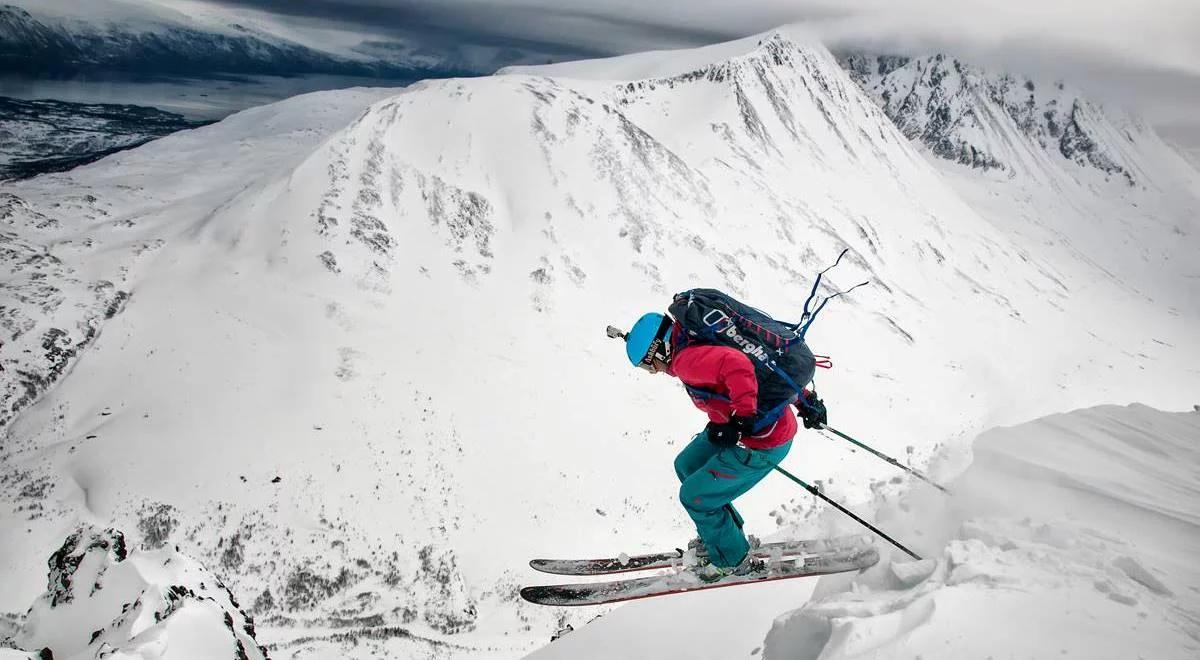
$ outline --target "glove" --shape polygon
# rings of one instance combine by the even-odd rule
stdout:
[[[820,428],[828,423],[827,408],[821,399],[817,398],[815,391],[810,391],[806,390],[803,397],[802,403],[798,406],[803,424],[806,429]]]
[[[708,440],[719,447],[733,447],[746,435],[753,432],[753,418],[748,416],[735,416],[731,418],[729,422],[723,423],[710,422],[706,428]]]

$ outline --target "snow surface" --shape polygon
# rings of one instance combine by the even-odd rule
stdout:
[[[951,484],[952,497],[922,487],[880,508],[879,517],[885,527],[911,540],[929,558],[917,563],[898,553],[857,577],[838,576],[796,585],[733,590],[712,599],[696,594],[623,607],[529,656],[530,660],[561,658],[761,657],[765,660],[832,660],[882,658],[1194,658],[1200,651],[1200,529],[1200,412],[1169,413],[1134,405],[1126,407],[1106,406],[1057,415],[985,433],[975,442],[972,466]],[[789,613],[771,609],[807,600],[812,599]],[[775,620],[764,636],[763,622]]]
[[[882,568],[852,582],[851,591],[817,598],[798,611],[779,618],[766,641],[763,658],[979,657],[993,651],[1006,657],[1195,658],[1200,651],[1200,569],[1200,493],[1196,479],[1200,465],[1200,412],[1166,413],[1135,404],[1126,408],[1108,406],[1044,418],[1029,424],[987,432],[975,443],[972,467],[953,484],[955,496],[942,501],[917,491],[880,517],[898,528],[923,533],[922,546],[938,549],[938,568],[931,578],[914,587],[900,588]],[[814,641],[824,641],[819,654],[804,655]]]
[[[847,261],[827,278],[828,292],[870,278],[873,284],[832,303],[808,337],[815,352],[832,355],[836,368],[817,377],[835,426],[942,478],[967,465],[959,449],[984,429],[1075,408],[1137,400],[1166,409],[1190,407],[1198,389],[1196,171],[1174,167],[1145,187],[1093,176],[1069,159],[1045,160],[1055,179],[1012,182],[939,160],[905,138],[824,48],[780,33],[729,46],[636,69],[681,73],[616,83],[593,62],[589,77],[549,78],[545,71],[422,83],[402,91],[362,90],[308,95],[242,113],[63,174],[6,185],[3,374],[4,432],[0,478],[0,611],[19,613],[41,592],[42,561],[80,521],[116,526],[147,549],[172,543],[216,572],[247,607],[273,657],[517,657],[546,643],[552,631],[594,616],[526,605],[516,587],[545,579],[524,566],[531,557],[634,553],[676,547],[693,534],[676,498],[671,459],[703,422],[676,384],[632,370],[602,328],[666,306],[672,293],[696,286],[719,286],[785,319],[798,313],[814,274],[848,246]],[[728,642],[748,654],[767,637],[769,617],[803,606],[814,583],[800,581],[628,605],[599,620],[677,621],[686,602],[711,629],[722,616],[745,616],[747,635]],[[864,514],[909,490],[893,468],[836,440],[805,432],[785,466]],[[752,532],[779,538],[857,532],[784,479],[769,479],[739,502]],[[699,656],[726,647],[710,635],[689,634]],[[1126,552],[1150,572],[1159,565]]]

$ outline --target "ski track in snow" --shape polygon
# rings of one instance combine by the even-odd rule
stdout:
[[[1166,151],[1148,129],[1108,126],[1100,109],[1080,125],[1096,140],[1121,138],[1120,163],[1138,182],[1041,148],[1010,176],[945,160],[907,138],[825,49],[785,31],[704,49],[510,71],[490,78],[419,83],[403,90],[348,90],[307,95],[247,111],[66,173],[3,186],[0,195],[4,255],[0,499],[0,610],[18,616],[43,589],[44,561],[78,521],[117,526],[149,550],[172,543],[216,572],[246,605],[273,657],[374,656],[517,657],[543,644],[552,630],[592,618],[522,604],[516,590],[536,577],[524,564],[531,557],[635,553],[675,546],[692,534],[678,506],[670,459],[704,422],[675,385],[631,371],[601,328],[665,306],[671,293],[696,286],[720,286],[783,318],[797,314],[814,273],[849,248],[826,293],[870,278],[874,283],[832,303],[809,336],[815,352],[834,356],[835,369],[817,378],[837,426],[937,476],[952,475],[967,462],[961,448],[983,429],[1073,408],[1137,400],[1162,408],[1188,407],[1197,388],[1195,223],[1200,174]],[[786,466],[851,506],[884,508],[910,486],[889,465],[808,432],[796,444]],[[769,480],[738,503],[755,531],[782,537],[853,532],[782,479]],[[752,643],[768,639],[770,617],[805,603],[812,582],[680,596],[708,621],[737,609]],[[861,607],[860,636],[886,646],[889,634],[866,628],[918,629],[951,605],[901,608],[892,602]],[[1132,550],[1121,549],[1104,601],[1158,602],[1128,587],[1129,574],[1179,595],[1185,591]],[[961,538],[953,561],[995,574],[985,540]],[[618,609],[600,621],[671,621],[668,611],[650,602]],[[977,139],[1019,144],[1029,137],[998,112]],[[927,583],[956,599],[950,557]]]

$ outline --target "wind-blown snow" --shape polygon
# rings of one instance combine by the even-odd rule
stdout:
[[[310,95],[246,112],[70,172],[7,186],[5,307],[3,474],[5,541],[0,546],[1,610],[17,612],[40,592],[37,565],[79,518],[117,525],[148,546],[172,542],[216,571],[249,608],[274,658],[333,654],[515,657],[541,644],[553,629],[590,618],[524,605],[515,588],[538,578],[524,564],[532,556],[578,556],[672,548],[692,534],[677,501],[670,459],[704,422],[675,384],[632,370],[602,328],[666,306],[672,293],[695,286],[719,286],[780,317],[796,317],[815,273],[848,247],[846,262],[827,277],[830,291],[870,278],[874,283],[830,304],[808,337],[815,351],[833,356],[835,369],[818,377],[835,425],[919,467],[985,428],[1075,407],[1138,399],[1164,407],[1188,406],[1197,384],[1194,218],[1183,211],[1198,189],[1181,186],[1182,206],[1153,188],[1100,179],[1060,197],[1064,206],[1086,198],[1111,208],[1092,226],[1084,209],[1044,216],[1023,189],[930,163],[820,45],[771,34],[655,67],[649,56],[636,67],[660,77],[615,82],[592,63],[588,77],[554,78],[535,70],[485,78],[420,83],[399,93],[377,90]],[[856,506],[907,487],[890,466],[806,432],[785,466]],[[740,502],[753,532],[814,535],[838,530],[791,482],[770,479]],[[1077,247],[1066,237],[1088,233],[1097,246],[1127,240],[1130,217],[1159,219],[1141,225],[1156,252],[1118,254]],[[778,613],[802,604],[807,586],[789,585],[777,605]],[[1150,258],[1168,262],[1170,278],[1150,267]]]
[[[1200,461],[1200,412],[1168,413],[1137,405],[1076,411],[986,433],[975,444],[971,469],[953,483],[954,496],[944,500],[919,490],[884,516],[891,526],[925,535],[919,543],[936,551],[937,567],[932,576],[916,585],[904,585],[893,572],[904,564],[875,568],[852,582],[850,591],[818,597],[797,611],[779,618],[766,640],[762,658],[888,658],[900,655],[927,658],[983,657],[990,654],[1020,657],[1153,658],[1194,658],[1200,651],[1200,572],[1194,559],[1200,552],[1200,493],[1195,480]]]

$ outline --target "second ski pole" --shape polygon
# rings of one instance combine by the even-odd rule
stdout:
[[[849,442],[869,452],[887,462],[913,475],[945,493],[950,493],[948,489],[938,484],[922,472],[914,468],[908,467],[892,457],[882,453],[844,433],[825,424],[821,424],[819,428],[822,430],[828,431]]]
[[[915,560],[921,560],[921,557],[891,537],[824,494],[817,488],[805,482],[779,466],[775,466],[774,469],[798,484],[813,495],[823,500],[896,547],[903,551]]]

